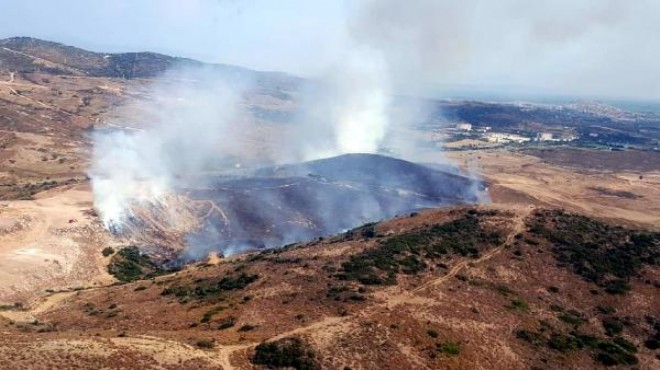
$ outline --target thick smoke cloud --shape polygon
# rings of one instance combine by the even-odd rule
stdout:
[[[127,122],[111,122],[111,129],[95,133],[93,163],[90,170],[96,207],[106,228],[118,228],[133,215],[134,206],[154,206],[165,201],[173,188],[192,176],[210,168],[216,168],[234,147],[232,123],[236,122],[242,85],[228,83],[226,79],[209,69],[172,71],[153,86],[149,94],[151,101],[138,101],[140,115]]]

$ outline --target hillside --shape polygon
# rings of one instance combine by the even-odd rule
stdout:
[[[163,368],[211,368],[236,369],[278,365],[306,369],[325,368],[380,369],[423,368],[478,369],[557,368],[602,368],[613,365],[655,368],[659,365],[660,285],[660,234],[626,229],[574,214],[542,209],[457,209],[427,211],[363,227],[321,241],[197,264],[175,273],[107,287],[55,293],[32,306],[30,311],[10,307],[5,315],[16,319],[3,325],[2,365],[63,366],[74,363],[80,366]],[[129,259],[114,253],[117,263],[144,263]]]
[[[6,69],[22,73],[39,72],[52,74],[75,75],[97,77],[132,79],[139,78],[151,78],[156,77],[173,68],[194,67],[209,67],[218,72],[241,79],[251,79],[274,88],[281,88],[290,87],[301,82],[296,77],[276,72],[259,72],[240,67],[223,64],[207,64],[191,59],[175,57],[151,52],[109,53],[98,53],[54,42],[27,37],[14,37],[0,40],[0,69]]]

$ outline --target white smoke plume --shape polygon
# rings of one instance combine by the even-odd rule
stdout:
[[[236,120],[241,88],[231,85],[209,70],[173,71],[150,89],[152,100],[138,103],[142,117],[134,117],[132,121],[111,122],[113,126],[134,128],[102,131],[96,133],[94,139],[93,163],[90,171],[96,208],[106,228],[118,228],[132,216],[134,207],[144,205],[159,205],[178,182],[218,164],[232,146],[230,124]]]

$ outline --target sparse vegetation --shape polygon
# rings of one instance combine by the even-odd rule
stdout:
[[[202,323],[206,323],[210,322],[214,315],[218,314],[220,312],[226,308],[222,306],[218,306],[210,310],[205,313],[200,321]]]
[[[215,345],[215,343],[213,339],[200,339],[195,342],[197,347],[205,349],[210,349],[214,347]]]
[[[446,342],[444,342],[436,345],[437,351],[447,356],[451,357],[459,355],[461,351],[461,347],[459,343],[450,341]]]
[[[570,310],[562,313],[559,315],[559,319],[564,322],[575,327],[582,325],[585,321],[582,314],[574,310]]]
[[[236,331],[241,332],[246,332],[251,331],[257,328],[257,326],[256,325],[248,324],[244,324]]]
[[[113,255],[108,266],[108,272],[122,282],[129,282],[137,280],[146,279],[167,273],[167,271],[154,264],[148,256],[140,252],[138,248],[133,246],[123,248]]]
[[[616,226],[612,226],[583,216],[572,214],[557,210],[536,211],[533,220],[529,225],[531,232],[549,241],[552,245],[553,252],[560,263],[571,266],[572,270],[586,280],[594,283],[604,288],[609,294],[625,294],[630,288],[628,282],[630,278],[634,277],[644,265],[657,265],[660,261],[660,233],[631,230]]]
[[[311,346],[298,337],[288,337],[276,341],[261,343],[256,347],[254,355],[251,360],[253,364],[259,365],[263,365],[268,368],[293,368],[297,370],[317,370],[321,369],[320,365],[315,358],[315,351]]]
[[[450,253],[454,253],[475,258],[479,256],[482,250],[501,243],[500,234],[496,232],[486,230],[480,226],[480,219],[483,215],[475,211],[466,213],[463,217],[456,220],[395,236],[379,243],[377,247],[352,256],[348,261],[343,263],[340,273],[335,276],[343,280],[355,280],[367,285],[384,285],[395,284],[397,273],[412,274],[419,273],[427,268],[426,259],[437,259]]]
[[[519,298],[514,298],[516,299],[512,299],[510,303],[507,307],[511,309],[523,312],[527,312],[529,311],[529,307],[527,303],[523,299]]]
[[[595,360],[607,366],[618,365],[633,365],[639,361],[634,354],[637,352],[636,346],[631,342],[621,337],[617,337],[612,340],[603,339],[595,336],[581,333],[576,330],[572,330],[567,334],[550,329],[549,333],[531,331],[526,329],[518,329],[516,332],[516,337],[529,343],[537,347],[541,346],[545,343],[552,350],[564,353],[583,350],[587,350],[591,351]]]
[[[178,298],[180,302],[184,303],[191,299],[221,300],[224,294],[231,291],[243,289],[258,279],[258,275],[249,275],[244,272],[234,276],[229,275],[219,279],[200,279],[185,285],[178,285],[167,287],[162,291],[161,295],[166,296],[172,295]]]
[[[616,317],[607,317],[602,319],[602,324],[606,334],[609,336],[614,336],[620,334],[623,330],[624,326],[622,321]]]
[[[224,330],[230,328],[234,326],[236,322],[236,318],[234,317],[229,317],[219,322],[217,328],[219,330]]]

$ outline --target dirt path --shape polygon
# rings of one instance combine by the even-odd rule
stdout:
[[[505,241],[497,247],[482,256],[476,260],[468,260],[460,262],[453,267],[444,275],[428,282],[412,290],[388,296],[384,302],[369,306],[351,316],[333,317],[327,317],[321,320],[306,326],[297,328],[277,335],[265,340],[268,341],[276,340],[291,336],[303,334],[311,332],[320,332],[334,326],[338,326],[346,324],[357,317],[363,318],[375,314],[385,308],[391,309],[396,306],[407,303],[426,302],[425,298],[416,294],[425,290],[431,287],[439,285],[454,277],[464,268],[470,263],[477,264],[482,263],[492,258],[514,242],[516,235],[526,229],[525,220],[531,211],[530,209],[521,209],[516,215],[511,231],[507,235]],[[224,370],[229,370],[240,369],[231,365],[231,358],[235,353],[249,349],[258,345],[260,343],[247,343],[242,345],[226,346],[219,349],[220,362]]]
[[[525,224],[525,218],[529,215],[530,211],[529,209],[520,214],[518,213],[515,218],[512,230],[510,231],[505,240],[501,245],[483,255],[476,260],[466,260],[459,263],[453,267],[443,276],[432,280],[412,290],[412,293],[417,293],[434,286],[441,284],[454,277],[464,268],[470,263],[479,264],[484,262],[492,258],[501,252],[505,248],[513,243],[516,235],[524,231],[526,227]]]

